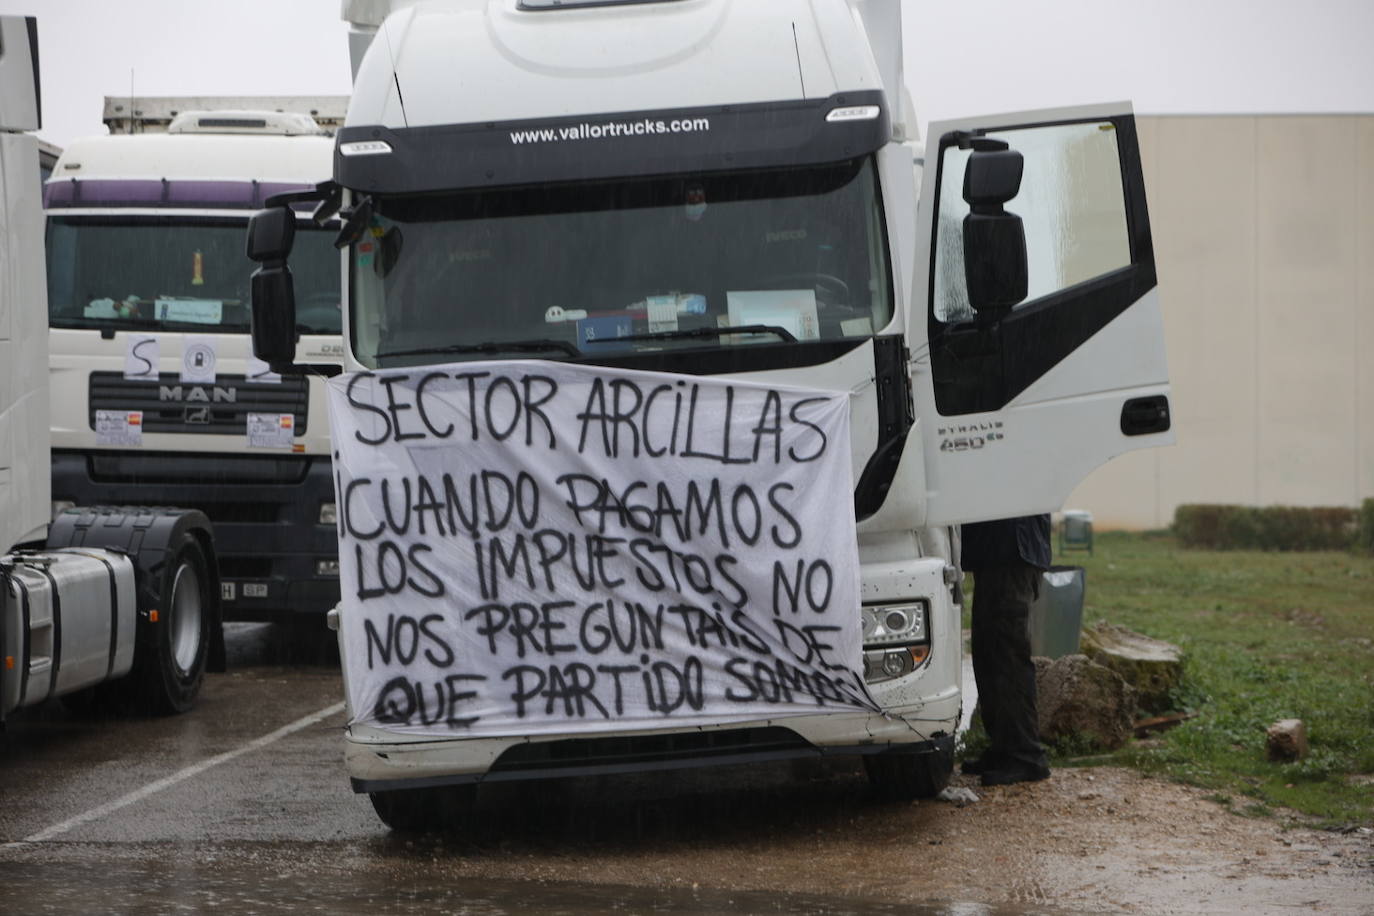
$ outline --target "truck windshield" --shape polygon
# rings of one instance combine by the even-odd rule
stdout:
[[[634,353],[860,338],[879,332],[893,316],[888,260],[875,168],[871,158],[827,166],[630,180],[372,199],[371,226],[351,248],[353,347],[359,360],[370,368],[513,355],[594,360]]]
[[[247,333],[249,329],[249,287],[254,265],[244,254],[246,219],[188,219],[185,215],[104,217],[51,216],[47,231],[49,318],[53,328],[144,329],[214,333]],[[337,231],[300,227],[290,266],[295,279],[298,329],[303,333],[341,334],[339,255],[331,243]]]

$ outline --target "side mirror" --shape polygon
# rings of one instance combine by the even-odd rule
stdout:
[[[1005,211],[1003,205],[1019,194],[1024,162],[1021,153],[1010,149],[976,149],[969,155],[961,194],[971,209],[962,222],[966,280],[969,304],[978,314],[996,318],[1026,298],[1028,290],[1027,248],[1021,216]]]
[[[247,240],[247,256],[262,265],[251,276],[251,332],[254,354],[274,368],[294,362],[296,345],[296,322],[293,281],[287,261],[293,244],[295,231],[295,215],[288,206],[275,206],[258,212],[250,218]]]
[[[294,214],[289,207],[279,206],[258,211],[249,221],[246,252],[249,259],[259,263],[284,261],[288,258],[293,246],[296,227]]]

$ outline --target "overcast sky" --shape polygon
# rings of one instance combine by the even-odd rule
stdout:
[[[1209,113],[1374,112],[1374,0],[903,0],[908,80],[923,127],[930,119],[1131,98],[1140,113]],[[39,135],[59,146],[81,135],[104,132],[100,119],[103,96],[133,93],[147,95],[347,94],[349,79],[345,32],[335,0],[0,0],[0,12],[39,16],[45,129]]]

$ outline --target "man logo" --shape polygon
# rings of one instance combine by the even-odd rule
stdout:
[[[184,422],[189,425],[208,425],[210,422],[210,412],[208,407],[188,407],[184,409]]]
[[[207,403],[237,403],[237,389],[229,386],[206,386],[160,385],[159,390],[159,400],[163,402]]]

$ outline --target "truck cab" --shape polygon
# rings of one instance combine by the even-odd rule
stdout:
[[[219,612],[219,584],[212,528],[203,514],[194,510],[124,506],[116,509],[67,506],[54,517],[50,497],[50,396],[40,167],[49,166],[32,131],[41,128],[37,21],[32,17],[0,16],[0,730],[11,713],[55,699],[87,707],[107,700],[159,713],[183,712],[194,704],[207,669],[223,669],[224,651]]]
[[[327,419],[319,376],[279,375],[253,359],[248,340],[249,274],[241,243],[247,217],[273,193],[312,186],[330,173],[332,127],[343,114],[340,99],[109,99],[105,100],[109,134],[75,140],[62,154],[45,186],[52,404],[53,498],[56,509],[69,504],[170,504],[198,507],[214,522],[219,538],[224,610],[228,619],[295,621],[323,632],[322,615],[338,599]],[[340,279],[332,232],[303,217],[297,268],[302,302],[295,329],[302,355],[320,364],[338,360],[341,350]]]
[[[547,716],[446,728],[427,719],[419,689],[400,702],[376,677],[379,613],[347,587],[337,617],[350,713],[345,756],[353,783],[392,827],[434,825],[485,781],[836,754],[859,755],[882,792],[905,797],[933,794],[948,781],[962,701],[958,524],[1055,510],[1084,474],[1117,453],[1170,442],[1167,380],[1149,225],[1132,115],[1127,104],[998,116],[934,125],[922,144],[901,70],[901,7],[897,0],[600,2],[512,0],[380,4],[345,2],[355,66],[354,97],[336,141],[334,181],[316,191],[325,212],[343,206],[346,276],[345,366],[356,383],[412,393],[420,418],[426,380],[468,360],[486,360],[471,377],[536,360],[614,372],[653,372],[669,390],[701,380],[829,392],[846,400],[848,478],[811,479],[806,489],[852,502],[830,519],[854,547],[831,557],[855,573],[853,665],[873,703],[863,708],[790,710],[748,718],[632,716],[599,729],[559,722],[551,693]],[[283,364],[295,357],[288,339],[272,330],[289,298],[278,214],[257,216],[249,247],[263,263],[253,297],[259,354]],[[413,598],[414,615],[459,642],[478,639],[461,610]],[[360,527],[340,524],[345,582],[358,572],[349,556]],[[340,471],[340,493],[377,483]],[[742,546],[734,556],[742,568],[758,561]]]

